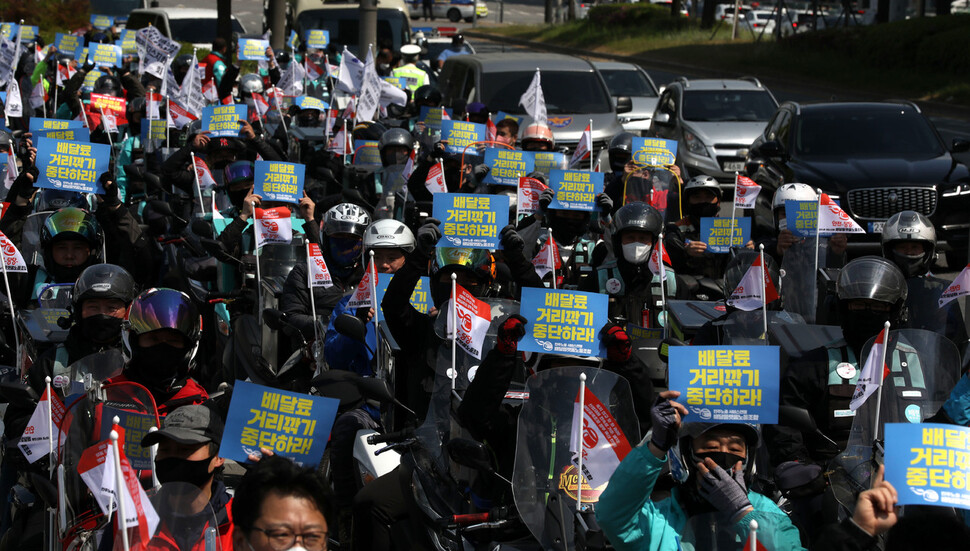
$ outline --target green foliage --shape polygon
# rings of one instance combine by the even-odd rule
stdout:
[[[18,22],[22,19],[25,24],[38,26],[45,31],[41,34],[46,38],[49,31],[53,37],[53,32],[63,32],[67,30],[72,30],[88,25],[90,15],[89,0],[0,0],[0,20]]]

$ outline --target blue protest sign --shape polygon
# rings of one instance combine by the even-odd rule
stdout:
[[[82,84],[82,88],[93,89],[94,85],[98,79],[104,74],[100,71],[96,70],[92,70],[87,73]],[[78,58],[79,62],[83,63],[83,59],[85,58],[87,49],[85,48],[83,54]]]
[[[403,77],[396,77],[386,76],[382,79],[390,83],[401,90],[405,90],[407,87],[407,80]]]
[[[83,46],[83,38],[75,35],[60,33],[55,34],[55,46],[59,53],[63,53],[72,55],[76,58],[80,57],[79,53]]]
[[[502,149],[503,148],[486,148],[484,158],[484,164],[490,168],[489,172],[482,182],[486,184],[518,187],[519,179],[534,171],[534,158],[528,152]]]
[[[92,26],[96,29],[102,30],[110,28],[114,23],[114,18],[108,15],[92,14],[90,18],[90,22]]]
[[[28,126],[30,132],[32,133],[49,130],[56,130],[72,128],[83,128],[83,122],[74,120],[52,119],[35,117],[31,117]]]
[[[12,40],[16,37],[18,26],[16,23],[9,22],[0,23],[0,37],[10,40]]]
[[[301,109],[313,109],[324,113],[328,108],[327,103],[317,98],[306,96],[300,96],[293,99],[293,104],[297,106]]]
[[[509,197],[505,195],[435,193],[433,200],[433,216],[442,222],[440,227],[443,236],[437,246],[444,247],[462,247],[484,249],[499,249],[499,231],[508,224],[509,210]]]
[[[116,67],[121,67],[122,63],[122,55],[121,48],[113,44],[93,43],[89,45],[88,62],[99,67],[109,66]]]
[[[706,422],[740,422],[760,424],[777,424],[779,399],[779,346],[763,346],[745,347],[677,346],[669,348],[669,389],[680,391],[681,396],[676,400],[685,405],[695,421]]]
[[[548,175],[554,170],[564,170],[568,168],[568,160],[565,154],[558,152],[532,152],[534,167],[535,171]]]
[[[498,111],[492,118],[494,123],[498,124],[497,123],[505,119],[511,119],[517,123],[521,125],[523,118],[522,116],[517,116],[509,114],[503,111]]]
[[[19,30],[20,32],[21,42],[30,42],[36,40],[37,35],[39,31],[39,26],[22,25]]]
[[[286,391],[237,380],[234,388],[220,449],[220,456],[242,462],[248,461],[248,456],[253,453],[259,454],[259,448],[270,449],[302,466],[317,466],[322,458],[336,414],[340,400]]]
[[[430,279],[423,275],[413,289],[409,302],[418,312],[427,314],[434,306],[430,293]]]
[[[68,128],[62,129],[40,130],[33,133],[33,140],[40,137],[81,142],[90,142],[90,133],[88,128]]]
[[[603,191],[604,179],[603,173],[574,170],[557,170],[550,171],[550,187],[556,191],[555,200],[549,205],[549,209],[594,211],[594,202],[597,195]]]
[[[39,177],[34,187],[101,194],[105,193],[99,181],[100,175],[109,169],[111,149],[108,144],[79,143],[70,141],[44,138],[39,138],[34,142],[37,149],[36,164],[39,171]]]
[[[295,30],[291,30],[291,31],[286,43],[286,46],[295,51],[297,47],[297,34]]]
[[[310,29],[305,32],[304,41],[307,48],[316,49],[326,49],[330,42],[330,35],[328,30],[322,29]]]
[[[209,137],[236,137],[239,135],[240,127],[239,121],[246,121],[248,110],[246,104],[234,104],[232,105],[217,105],[204,107],[202,117],[202,126],[203,130],[209,132]]]
[[[634,137],[632,143],[632,161],[638,165],[645,166],[667,166],[675,164],[677,151],[677,141],[659,138],[652,138]]]
[[[150,140],[157,140],[164,141],[167,137],[167,121],[164,119],[157,119],[153,120],[142,118],[140,133],[143,143],[146,143]]]
[[[424,124],[427,129],[440,131],[443,118],[441,113],[443,112],[447,114],[445,120],[450,119],[453,113],[452,109],[443,108],[437,107],[421,106],[419,113],[418,121]]]
[[[368,168],[380,168],[382,164],[377,141],[369,140],[354,140],[354,146],[353,165]]]
[[[526,334],[519,344],[518,350],[545,353],[555,353],[588,356],[605,357],[605,349],[602,345],[599,334],[601,329],[608,321],[608,309],[609,297],[605,294],[541,288],[523,288],[520,312],[529,322],[526,326]]]
[[[265,61],[267,58],[266,51],[269,46],[269,41],[260,39],[238,38],[238,50],[237,54],[239,60],[246,60]]]
[[[626,327],[626,331],[631,340],[654,339],[663,339],[663,328],[646,328],[629,322]]]
[[[443,120],[441,123],[441,140],[446,142],[446,151],[453,154],[477,155],[478,152],[474,143],[485,141],[486,127],[484,124],[455,120]]]
[[[817,230],[819,201],[800,201],[786,200],[785,205],[786,223],[783,229],[787,229],[792,232],[795,237],[810,237],[814,238]]]
[[[751,228],[751,217],[740,217],[733,220],[734,227],[732,233],[732,218],[725,218],[702,217],[700,221],[700,237],[707,245],[707,251],[713,253],[728,253],[732,247],[743,247],[750,240]]]
[[[255,161],[255,167],[254,192],[265,200],[285,202],[298,204],[303,195],[303,191],[305,171],[305,164],[271,161]]]
[[[970,445],[970,428],[957,425],[929,423],[888,423],[884,425],[886,450],[893,452],[885,454],[885,478],[897,491],[899,499],[898,505],[932,505],[970,509]]]
[[[137,54],[137,48],[136,39],[137,31],[129,29],[126,29],[122,31],[120,39],[120,44],[123,54]]]
[[[101,415],[100,435],[104,436],[108,435],[112,429],[114,416],[119,418],[119,426],[123,429],[124,437],[123,448],[133,468],[140,470],[145,470],[153,468],[149,447],[142,447],[141,441],[148,434],[150,427],[156,427],[156,420],[154,415],[145,414],[104,405]]]

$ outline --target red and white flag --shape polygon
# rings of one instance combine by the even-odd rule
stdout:
[[[65,413],[65,405],[55,393],[52,400],[47,389],[45,389],[18,443],[19,448],[31,464],[48,455],[51,449],[51,442],[53,442],[53,448],[56,453],[60,436],[59,427]]]
[[[865,233],[865,230],[860,226],[831,199],[828,195],[823,193],[820,201],[818,217],[818,230],[820,235],[829,235],[835,233]]]
[[[440,161],[430,167],[425,183],[425,187],[433,194],[438,193],[448,193],[443,167],[443,163]]]
[[[290,210],[286,207],[275,207],[277,208],[265,209],[255,208],[254,226],[256,235],[256,249],[266,244],[276,243],[289,244],[292,240],[292,221],[290,217]]]
[[[577,166],[583,161],[588,159],[591,157],[592,149],[591,124],[588,124],[580,138],[575,150],[574,151],[569,163],[569,168],[573,168]]]
[[[325,69],[316,63],[311,60],[305,58],[305,69],[306,75],[310,81],[314,81],[326,75]]]
[[[495,142],[497,139],[497,127],[491,119],[488,119],[486,123],[486,138],[485,138],[487,142]]]
[[[71,79],[77,71],[69,65],[58,64],[57,68],[56,83],[57,87],[64,87],[67,81]]]
[[[554,270],[561,274],[562,266],[562,262],[558,245],[555,241],[550,231],[532,262],[536,272],[540,278],[544,278],[546,275]]]
[[[216,183],[212,174],[205,160],[193,156],[195,166],[196,174],[200,188],[204,190],[214,187]]]
[[[737,287],[733,291],[727,301],[728,305],[744,311],[752,311],[763,307],[766,303],[770,303],[778,299],[779,295],[768,273],[762,268],[762,255],[759,255],[745,273]],[[762,297],[762,286],[766,296]]]
[[[416,157],[415,150],[412,149],[402,171],[402,176],[405,182],[406,183],[415,169],[415,164],[416,162],[415,155]]]
[[[970,264],[964,268],[942,294],[939,300],[939,305],[941,308],[948,303],[960,297],[970,294]]]
[[[447,120],[452,120],[446,109],[442,108],[441,109],[441,119],[442,121]]]
[[[661,281],[667,281],[667,275],[665,266],[670,265],[671,261],[664,247],[663,238],[662,233],[657,241],[655,246],[648,261],[648,267],[652,274],[656,276],[660,276]]]
[[[146,96],[146,110],[147,118],[153,120],[157,120],[161,118],[160,113],[160,106],[164,98],[159,93],[153,92],[149,92]]]
[[[174,101],[169,103],[169,108],[168,112],[175,127],[180,129],[198,118],[183,107]]]
[[[378,277],[376,270],[375,264],[371,263],[357,286],[353,295],[348,305],[348,309],[355,309],[365,307],[377,307],[376,301],[376,297],[372,295],[372,287],[376,288]]]
[[[356,97],[352,97],[348,103],[341,117],[347,121],[351,121],[355,119],[356,115]]]
[[[632,449],[624,434],[609,410],[588,387],[584,387],[582,410],[580,412],[580,395],[577,391],[574,403],[569,449],[573,454],[572,460],[574,464],[578,463],[581,442],[583,457],[583,476],[578,480],[581,484],[584,478],[590,488],[598,489],[607,482],[620,463]]]
[[[882,383],[889,374],[889,367],[885,364],[886,344],[888,337],[888,328],[884,327],[877,336],[857,380],[856,387],[849,405],[850,409],[854,411],[863,405],[868,398],[878,390]]]
[[[26,263],[21,253],[13,243],[0,231],[0,249],[2,252],[4,265],[7,272],[19,272],[24,273],[28,272]]]
[[[539,210],[539,197],[542,191],[549,188],[538,179],[527,177],[520,177],[517,192],[516,209],[517,207],[517,217],[532,214]]]
[[[12,146],[10,146],[6,153],[7,160],[6,169],[3,182],[4,182],[4,187],[9,190],[12,186],[13,183],[19,175],[16,158],[14,155]]]
[[[761,186],[757,184],[749,178],[742,175],[736,174],[734,204],[736,208],[748,209],[755,208],[755,202],[761,190]]]
[[[269,104],[260,93],[254,93],[253,97],[256,115],[260,118],[265,117],[271,108]]]
[[[482,348],[486,334],[491,322],[491,307],[486,303],[479,300],[461,286],[456,285],[457,300],[452,299],[448,302],[446,311],[448,315],[447,324],[448,336],[455,335],[454,323],[456,317],[458,326],[457,337],[457,344],[470,355],[478,359],[482,359]],[[454,312],[453,305],[457,305]]]
[[[319,246],[314,243],[310,243],[308,253],[308,266],[309,280],[311,287],[322,287],[327,288],[333,286],[332,277],[326,264]]]
[[[202,94],[206,102],[215,103],[219,102],[218,92],[214,80],[208,80],[201,85]]]
[[[43,80],[40,80],[32,89],[29,99],[30,104],[33,109],[37,109],[44,105],[48,99],[47,92],[44,87]]]
[[[350,135],[346,130],[350,121],[348,119],[332,139],[328,147],[328,151],[335,153],[336,155],[343,156],[348,155],[353,153],[352,145],[350,142]]]
[[[116,133],[118,132],[117,120],[115,115],[105,113],[102,118],[102,122],[105,132]]]

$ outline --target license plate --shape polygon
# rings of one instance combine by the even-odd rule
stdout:
[[[868,227],[869,233],[873,233],[880,234],[882,233],[885,225],[885,221],[880,221],[878,222],[869,222]]]
[[[723,164],[723,172],[739,172],[743,171],[744,166],[744,162],[727,162]]]

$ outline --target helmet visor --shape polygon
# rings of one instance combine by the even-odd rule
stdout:
[[[83,210],[75,208],[65,208],[51,214],[45,222],[45,226],[52,237],[57,237],[63,234],[76,234],[80,236],[91,244],[96,244],[98,240],[98,233],[99,229],[96,221]]]
[[[483,265],[490,259],[489,252],[483,249],[459,248],[439,247],[435,251],[437,264],[439,268],[444,268],[450,266],[459,266],[473,269]]]
[[[903,276],[897,267],[891,263],[879,257],[862,257],[851,262],[840,272],[837,284],[839,300],[868,299],[886,302],[892,304],[907,296],[907,285]]]
[[[248,161],[237,161],[226,166],[224,170],[224,179],[225,183],[230,185],[254,180],[254,175],[253,164]]]
[[[200,320],[198,311],[188,298],[181,292],[171,289],[151,289],[146,291],[133,301],[128,311],[127,320],[130,325],[130,330],[137,334],[141,334],[160,329],[173,329],[179,332],[191,341],[198,338]]]

